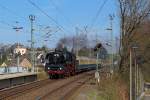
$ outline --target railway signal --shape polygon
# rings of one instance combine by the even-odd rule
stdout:
[[[102,44],[101,43],[97,43],[94,49],[94,51],[98,51],[102,46]]]
[[[100,76],[98,70],[98,64],[99,66],[98,62],[100,49],[102,46],[102,44],[101,43],[97,43],[95,47],[94,46],[94,51],[97,52],[97,59],[96,63],[97,63],[95,75],[95,79],[96,77],[98,84],[100,81]]]

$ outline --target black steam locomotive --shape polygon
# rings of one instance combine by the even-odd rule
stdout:
[[[72,53],[68,51],[55,50],[55,51],[47,53],[45,59],[45,69],[49,75],[50,78],[57,77],[61,77],[73,75],[75,74],[76,60],[76,56]]]

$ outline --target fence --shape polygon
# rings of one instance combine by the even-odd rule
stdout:
[[[6,74],[13,73],[24,72],[28,72],[30,70],[28,68],[20,67],[13,66],[9,67],[0,67],[0,74]]]

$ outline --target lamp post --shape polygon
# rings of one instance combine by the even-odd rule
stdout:
[[[130,100],[132,100],[133,99],[132,94],[133,96],[132,91],[133,86],[132,83],[132,61],[133,63],[132,58],[133,53],[132,55],[133,48],[134,50],[138,48],[136,45],[134,45],[130,47]]]

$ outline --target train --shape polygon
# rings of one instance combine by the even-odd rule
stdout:
[[[48,74],[50,79],[55,78],[62,78],[72,76],[79,73],[91,70],[95,70],[96,68],[96,64],[84,65],[79,65],[79,61],[75,59],[77,58],[76,57],[75,54],[66,50],[59,50],[55,49],[55,50],[50,52],[46,54],[45,59],[45,70]]]

